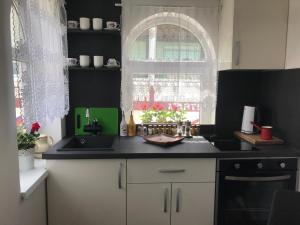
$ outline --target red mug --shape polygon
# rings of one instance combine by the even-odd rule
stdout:
[[[256,124],[252,122],[253,126],[257,128],[259,131],[260,129],[260,138],[264,140],[271,140],[273,139],[272,132],[272,126],[259,126]]]

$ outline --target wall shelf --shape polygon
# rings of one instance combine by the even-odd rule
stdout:
[[[112,68],[104,67],[97,68],[93,67],[85,67],[75,66],[72,66],[68,67],[68,70],[71,71],[121,71],[121,68],[119,67],[110,67]]]
[[[68,34],[80,34],[85,35],[85,34],[102,35],[107,35],[120,36],[121,32],[120,30],[104,30],[106,29],[98,30],[88,30],[72,29],[68,29]]]

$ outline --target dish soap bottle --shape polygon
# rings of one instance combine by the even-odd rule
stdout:
[[[122,111],[122,119],[120,125],[120,136],[127,136],[127,125],[125,117],[124,111]]]
[[[128,136],[135,136],[136,134],[136,125],[134,121],[132,111],[131,112],[130,119],[128,125]]]

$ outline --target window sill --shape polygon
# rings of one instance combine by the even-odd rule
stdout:
[[[35,159],[34,165],[35,163],[35,165],[34,169],[28,171],[22,172],[20,172],[20,190],[21,198],[24,199],[28,199],[28,198],[39,185],[46,179],[48,175],[48,171],[46,169],[45,164],[45,160],[39,159]]]

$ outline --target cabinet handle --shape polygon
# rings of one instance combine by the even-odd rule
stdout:
[[[182,173],[186,171],[185,169],[159,169],[159,172],[162,173]]]
[[[236,41],[235,44],[236,52],[236,56],[235,65],[237,65],[237,67],[240,63],[240,54],[241,42],[240,41]]]
[[[124,164],[120,163],[118,174],[118,188],[121,189],[122,189],[122,169],[123,165]]]
[[[180,188],[177,188],[176,201],[176,212],[179,213],[180,209],[180,195],[181,191]]]
[[[165,213],[167,213],[168,197],[168,191],[169,193],[168,188],[165,188],[164,191],[164,196],[163,211]]]

